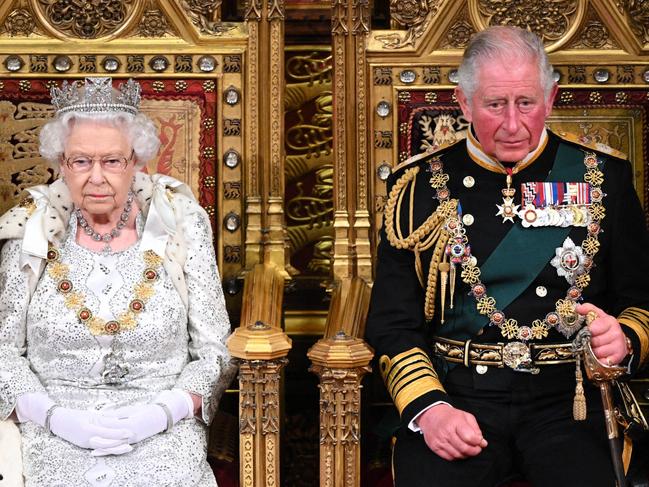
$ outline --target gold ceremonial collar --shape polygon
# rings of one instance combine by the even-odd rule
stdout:
[[[493,172],[506,174],[506,170],[501,162],[485,153],[480,143],[475,137],[471,126],[466,139],[467,148],[469,155],[474,162],[486,169]],[[532,151],[522,160],[516,163],[512,169],[512,173],[516,173],[533,163],[545,149],[548,140],[547,129],[544,128],[537,148]]]

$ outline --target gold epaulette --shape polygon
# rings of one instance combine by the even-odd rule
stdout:
[[[380,359],[380,368],[383,379],[390,394],[400,414],[414,400],[429,392],[438,390],[444,392],[443,387],[428,355],[421,348],[413,348],[391,358],[384,354]]]
[[[637,335],[640,341],[639,362],[640,367],[646,363],[649,358],[649,311],[635,307],[631,307],[624,310],[617,318],[620,324],[624,325],[632,329]]]
[[[621,159],[627,159],[627,155],[624,153],[607,145],[602,143],[585,140],[581,137],[575,134],[563,131],[556,131],[555,134],[565,141],[573,143],[589,149],[598,151],[611,156]]]
[[[432,149],[413,155],[397,165],[392,169],[392,173],[395,173],[402,169],[422,160],[427,157],[435,155],[450,147],[455,144],[459,142],[465,142],[465,139],[461,139],[454,142],[450,143],[443,144]]]

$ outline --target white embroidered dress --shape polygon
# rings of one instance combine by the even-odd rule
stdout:
[[[21,423],[25,486],[116,486],[120,487],[153,486],[215,486],[216,482],[206,459],[207,427],[221,394],[232,377],[233,370],[225,343],[229,324],[214,255],[209,222],[197,203],[181,196],[184,208],[182,221],[177,220],[173,238],[166,239],[166,244],[181,248],[184,255],[182,286],[173,282],[173,266],[160,266],[153,294],[138,317],[137,328],[113,336],[94,336],[66,305],[63,296],[56,290],[56,282],[46,271],[41,273],[34,289],[30,288],[28,266],[24,264],[22,239],[7,240],[3,246],[0,266],[0,419],[5,419],[14,409],[16,396],[25,392],[45,390],[60,406],[81,409],[103,409],[150,402],[161,390],[179,388],[203,396],[202,418],[183,419],[168,432],[159,434],[135,444],[132,452],[119,456],[93,457],[90,450],[79,448],[51,434],[32,422]],[[62,262],[69,265],[69,279],[77,291],[84,293],[86,306],[105,320],[115,319],[125,310],[133,296],[133,287],[142,280],[145,264],[142,258],[142,242],[152,235],[146,235],[137,243],[124,251],[106,255],[83,248],[75,243],[76,219],[68,214],[67,230],[59,243]],[[122,385],[108,385],[103,382],[104,358],[112,348],[123,354],[129,371]],[[148,209],[147,185],[139,194],[141,208]]]

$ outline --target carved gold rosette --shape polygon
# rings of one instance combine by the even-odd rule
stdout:
[[[98,39],[116,35],[121,31],[128,28],[135,17],[137,0],[98,0],[91,2],[71,2],[67,0],[35,0],[33,5],[44,26],[54,35],[66,38]]]

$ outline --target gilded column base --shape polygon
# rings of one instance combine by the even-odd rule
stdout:
[[[279,398],[280,372],[287,362],[284,357],[268,361],[244,360],[240,361],[239,376],[240,393],[239,397],[240,419],[240,483],[242,487],[275,487],[280,485],[280,405]]]
[[[307,353],[312,362],[311,371],[320,377],[320,486],[358,487],[360,483],[360,393],[362,376],[371,371],[369,364],[373,354],[369,346],[361,339],[350,337],[341,331],[333,337],[319,340]]]

